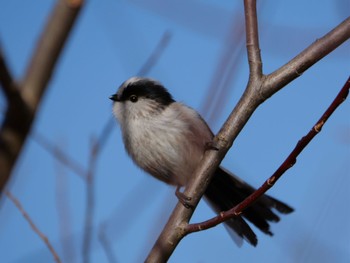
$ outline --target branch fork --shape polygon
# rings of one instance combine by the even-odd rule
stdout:
[[[315,42],[286,64],[272,73],[267,75],[263,75],[259,43],[257,15],[256,10],[256,0],[244,0],[246,28],[246,42],[249,66],[250,70],[249,80],[245,91],[238,103],[214,139],[214,142],[220,146],[218,151],[206,151],[203,159],[191,180],[184,191],[184,195],[192,197],[193,204],[196,206],[204,193],[207,186],[212,176],[236,138],[258,106],[274,94],[303,73],[307,69],[324,57],[350,38],[350,18],[345,20],[326,35]],[[241,203],[232,209],[226,212],[221,212],[217,217],[198,224],[188,224],[194,209],[187,209],[180,203],[178,203],[158,239],[147,257],[146,262],[166,262],[174,251],[177,245],[185,235],[211,227],[226,220],[231,217],[238,215],[265,192],[275,184],[285,170],[289,169],[296,161],[296,153],[304,148],[309,141],[315,136],[309,133],[296,148],[276,172],[258,189]],[[316,124],[315,133],[320,130],[325,121]],[[185,231],[182,230],[185,225]],[[342,94],[346,92],[342,90]]]

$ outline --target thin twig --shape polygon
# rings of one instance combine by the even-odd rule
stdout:
[[[31,135],[30,137],[44,149],[48,152],[58,161],[63,165],[68,168],[83,179],[86,179],[86,174],[87,174],[84,168],[76,161],[70,156],[58,145],[53,143],[41,133],[34,131]]]
[[[172,35],[170,31],[165,31],[157,45],[146,61],[140,69],[137,74],[139,76],[144,76],[148,74],[153,67],[154,69],[155,64],[158,62],[166,47],[169,45]]]
[[[250,73],[250,81],[253,77],[260,79],[262,76],[262,64],[259,44],[258,23],[257,13],[256,6],[256,1],[249,1],[245,0],[244,3],[245,16],[246,32],[246,42],[248,59],[249,63]]]
[[[62,249],[62,260],[65,262],[75,262],[76,256],[76,248],[75,244],[72,239],[66,237],[72,233],[72,223],[70,203],[69,189],[68,180],[68,176],[64,167],[61,162],[56,162],[56,190],[55,188],[56,194],[55,193],[56,201],[56,208],[58,217],[58,224],[60,236],[61,245]]]
[[[38,228],[28,214],[24,209],[21,204],[19,200],[12,195],[9,191],[5,191],[5,195],[10,199],[20,212],[25,219],[29,224],[32,229],[46,245],[50,251],[54,258],[55,262],[60,263],[61,261],[58,255],[53,247],[50,242],[46,235],[43,234]]]
[[[100,148],[99,141],[92,138],[91,143],[90,152],[89,165],[86,176],[87,191],[86,192],[86,201],[85,222],[83,240],[82,254],[84,263],[90,263],[90,256],[92,236],[92,230],[94,219],[95,197],[95,174],[97,162],[99,156],[99,152]]]
[[[199,112],[203,113],[203,116],[209,124],[213,124],[213,123],[224,109],[222,106],[229,98],[228,94],[231,87],[230,83],[239,75],[239,68],[241,65],[240,61],[243,57],[244,45],[245,41],[244,36],[244,24],[242,19],[242,15],[238,13],[234,13],[232,16],[233,18],[231,23],[232,25],[229,33],[225,40],[227,43],[225,44],[217,66],[216,67],[209,85],[205,93],[207,95],[199,108]]]
[[[116,263],[117,261],[117,260],[113,252],[113,250],[107,237],[106,232],[106,227],[107,227],[106,223],[101,223],[99,230],[98,237],[103,248],[107,257],[109,262],[112,263]]]
[[[240,203],[228,211],[222,212],[217,216],[206,221],[200,223],[190,224],[186,227],[187,234],[204,230],[213,227],[234,217],[239,215],[247,208],[251,205],[268,190],[269,190],[284,173],[295,164],[298,156],[303,150],[320,131],[328,119],[338,107],[344,101],[348,95],[350,87],[350,76],[345,84],[331,104],[321,117],[308,133],[308,134],[301,138],[293,150],[285,160],[269,179],[265,181],[263,185],[254,192],[244,200]]]

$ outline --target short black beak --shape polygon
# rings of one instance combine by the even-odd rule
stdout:
[[[114,94],[108,98],[111,99],[113,101],[119,101],[118,95],[117,94]]]

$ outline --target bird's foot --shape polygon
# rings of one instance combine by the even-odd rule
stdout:
[[[187,197],[184,193],[183,194],[180,190],[181,187],[179,185],[176,189],[175,194],[179,201],[188,209],[192,208],[195,206],[191,203],[192,199],[192,198],[188,196]]]
[[[205,145],[205,150],[213,150],[218,151],[219,149],[219,145],[215,142],[217,141],[212,140],[214,141],[207,142]]]

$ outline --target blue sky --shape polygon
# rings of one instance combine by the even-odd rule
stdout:
[[[216,133],[238,100],[247,83],[248,71],[244,42],[239,36],[243,22],[243,1],[142,1],[138,0],[124,1],[88,1],[60,58],[32,130],[59,146],[86,170],[88,166],[91,139],[99,135],[111,116],[111,103],[108,98],[124,80],[138,72],[166,32],[170,35],[168,43],[157,62],[146,75],[160,80],[177,99],[200,111]],[[171,258],[170,262],[248,262],[350,262],[350,196],[350,103],[348,99],[332,116],[321,132],[301,154],[296,164],[268,193],[294,206],[295,212],[272,226],[273,238],[256,231],[260,242],[255,249],[246,244],[240,248],[236,247],[222,226],[188,236],[182,241]],[[223,166],[236,173],[254,186],[258,186],[273,173],[302,136],[306,134],[334,98],[349,76],[350,42],[348,41],[259,107],[254,114],[223,161]],[[176,202],[173,189],[141,172],[125,154],[118,125],[116,124],[99,157],[95,177],[95,202],[91,262],[109,262],[98,236],[102,228],[118,262],[139,262],[143,260],[156,239]],[[64,262],[81,262],[86,202],[86,184],[83,179],[57,161],[32,136],[27,142],[8,188],[21,202],[36,224],[48,237]],[[259,11],[260,42],[265,73],[270,73],[284,64],[317,39],[325,34],[348,16],[350,8],[348,1],[338,0],[260,2]],[[0,43],[13,75],[20,81],[44,24],[55,1],[35,1],[0,1]],[[9,200],[4,199],[0,208],[0,248],[2,263],[51,262],[52,255]],[[192,222],[208,219],[214,214],[202,201],[193,217]],[[3,112],[6,103],[1,93],[0,106]],[[225,67],[218,69],[226,61]]]

